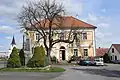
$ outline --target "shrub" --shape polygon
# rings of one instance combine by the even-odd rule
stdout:
[[[44,66],[48,66],[49,64],[48,57],[46,55],[45,58]]]
[[[34,53],[32,58],[28,61],[27,66],[30,67],[44,67],[45,65],[45,51],[43,47],[43,46],[38,47],[40,46],[38,46],[34,48]]]
[[[70,63],[73,61],[77,61],[81,58],[76,56],[74,54],[73,57],[72,55],[69,61],[67,62]]]
[[[110,58],[108,54],[106,53],[103,57],[105,63],[109,63],[110,62]]]
[[[19,53],[20,61],[22,66],[25,66],[25,55],[23,49],[21,49]]]
[[[21,67],[20,59],[18,54],[18,50],[14,47],[11,54],[10,53],[10,57],[7,62],[7,67],[10,68],[16,68]]]
[[[58,62],[57,58],[54,56],[52,57],[51,58],[51,62],[54,63]]]

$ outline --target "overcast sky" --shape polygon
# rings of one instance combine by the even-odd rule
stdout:
[[[97,26],[96,33],[97,47],[111,47],[109,46],[113,43],[120,43],[120,8],[120,0],[57,0],[58,3],[62,2],[65,7],[66,11],[67,9],[67,14],[73,16],[80,15],[76,17],[79,18],[79,19],[87,22],[96,26]],[[25,4],[26,0],[1,0],[0,3],[0,51],[6,51],[10,48],[10,44],[12,39],[13,34],[15,37],[16,43],[19,48],[22,46],[22,33],[20,33],[19,26],[19,25],[16,20],[16,16],[20,11],[23,4]]]

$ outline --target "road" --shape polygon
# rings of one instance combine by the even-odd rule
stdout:
[[[120,65],[116,64],[108,64],[108,66],[99,67],[91,66],[81,66],[65,65],[54,65],[56,68],[56,66],[58,67],[62,67],[66,69],[66,71],[62,73],[47,73],[31,72],[0,72],[0,80],[120,80]],[[0,67],[4,67],[4,65],[0,64]]]
[[[105,67],[100,66],[102,67],[90,66],[60,66],[63,67],[66,69],[66,72],[65,72],[60,76],[54,79],[55,80],[120,80],[120,65],[116,64],[108,64],[108,66],[103,66]]]

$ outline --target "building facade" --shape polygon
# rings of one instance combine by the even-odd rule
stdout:
[[[71,16],[69,17],[64,17],[66,18],[63,25],[61,26],[64,28],[58,28],[54,29],[53,39],[67,39],[72,26],[72,32],[71,39],[73,39],[74,31],[77,35],[77,38],[75,39],[73,43],[69,44],[69,43],[60,42],[56,44],[52,47],[51,56],[55,56],[58,60],[58,61],[69,60],[73,55],[77,56],[86,57],[92,57],[96,56],[96,50],[95,35],[95,31],[96,27],[92,25],[77,19]],[[25,41],[24,39],[25,47],[25,52],[27,57],[31,57],[33,52],[34,46],[40,37],[40,34],[37,32],[32,30],[28,30],[27,33],[27,35],[25,35]],[[43,40],[42,38],[39,42],[39,44],[37,43],[39,45],[43,45],[44,47]]]
[[[111,61],[115,61],[120,60],[120,44],[112,44],[108,51],[108,55],[109,55]]]

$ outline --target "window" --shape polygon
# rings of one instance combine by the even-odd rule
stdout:
[[[64,33],[60,33],[59,36],[60,39],[63,40],[64,40]]]
[[[115,56],[115,60],[117,60],[117,56]]]
[[[112,48],[112,53],[114,53],[114,48]]]
[[[78,49],[74,49],[74,55],[77,56],[78,56]]]
[[[82,39],[85,40],[87,39],[87,33],[82,33]]]
[[[112,61],[112,57],[111,55],[111,59]]]
[[[38,41],[40,38],[40,34],[38,33],[36,33],[36,40]]]
[[[30,40],[28,39],[26,39],[26,44],[25,49],[26,51],[30,51]]]
[[[84,49],[84,56],[88,56],[88,49]]]

